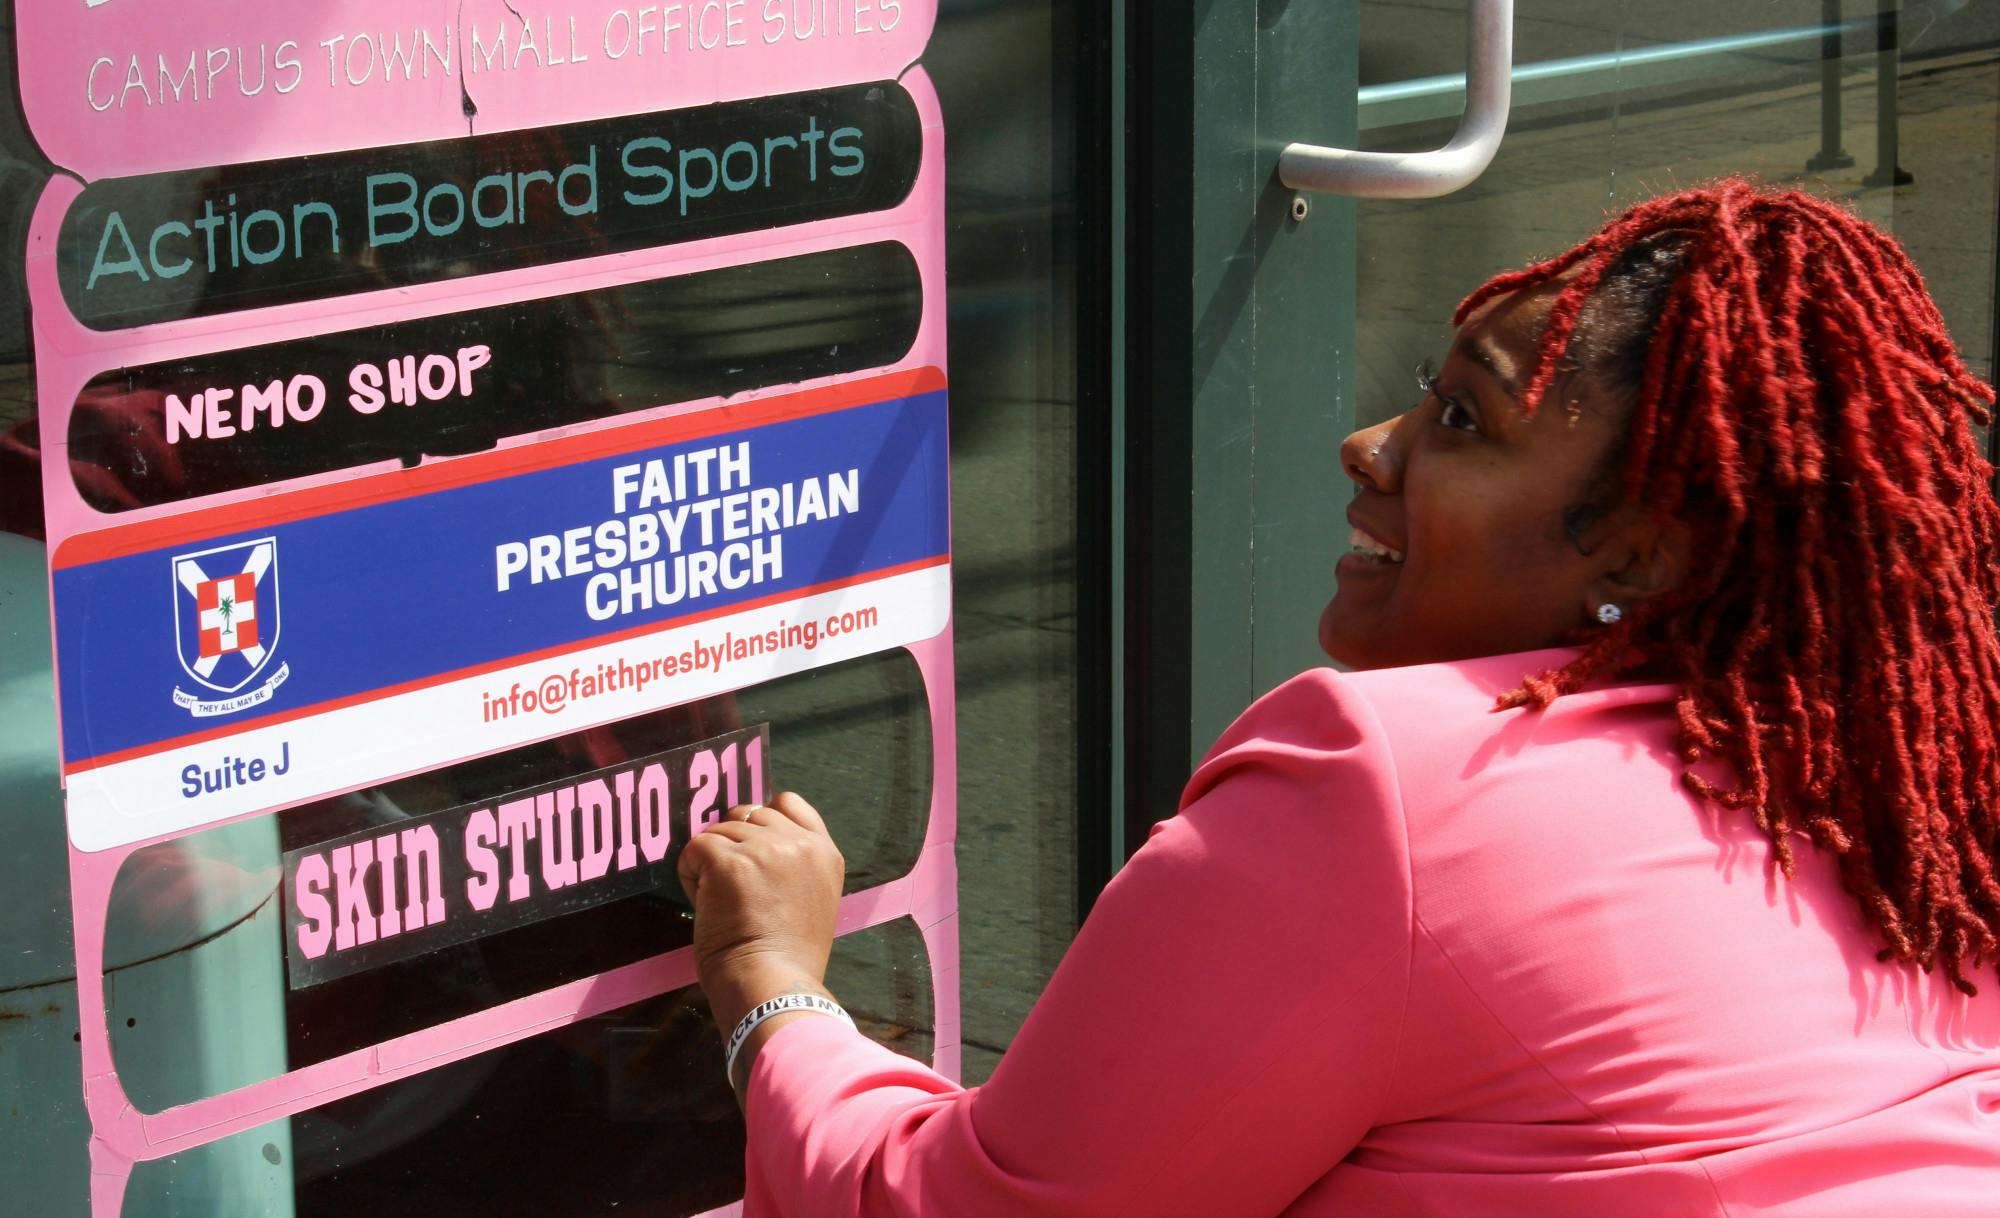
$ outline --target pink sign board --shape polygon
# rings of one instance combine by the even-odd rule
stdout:
[[[935,0],[669,0],[649,4],[531,0],[340,0],[317,4],[244,4],[215,0],[47,0],[18,7],[22,98],[33,134],[53,161],[89,179],[538,127],[641,110],[663,110],[896,77],[922,53],[935,20]]]
[[[22,7],[22,92],[36,140],[66,169],[37,202],[29,250],[65,790],[96,1215],[117,1215],[133,1163],[161,1158],[693,982],[686,950],[665,953],[151,1113],[128,1095],[108,1038],[104,930],[119,869],[138,851],[194,831],[260,817],[894,648],[914,656],[928,697],[933,803],[915,868],[843,902],[843,932],[913,916],[933,957],[939,1065],[956,1065],[955,780],[945,399],[943,135],[935,92],[917,61],[936,16],[934,0],[713,0],[682,4],[234,4],[80,0]],[[544,783],[551,815],[589,818],[598,780],[643,817],[637,784],[752,744],[729,743]],[[291,889],[339,904],[333,861],[385,848],[365,833],[290,851]],[[333,949],[334,920],[299,917],[294,985],[366,966],[366,952]],[[484,805],[465,805],[437,823],[477,873]],[[606,870],[593,893],[635,883],[652,855]],[[434,931],[384,903],[373,925]],[[436,853],[415,826],[399,868]],[[689,794],[674,816],[698,829]]]

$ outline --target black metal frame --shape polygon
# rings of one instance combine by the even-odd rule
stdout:
[[[1138,849],[1155,822],[1171,814],[1188,775],[1193,694],[1187,671],[1192,649],[1192,617],[1186,591],[1192,577],[1193,373],[1186,352],[1195,323],[1192,267],[1194,116],[1195,29],[1192,5],[1153,4],[1133,7],[1128,43],[1129,135],[1126,283],[1128,310],[1125,449],[1127,537],[1123,572],[1127,605],[1124,656],[1124,853]]]
[[[1117,695],[1113,656],[1117,633],[1113,556],[1122,514],[1113,500],[1116,422],[1122,404],[1114,399],[1113,379],[1116,339],[1113,329],[1114,278],[1126,263],[1125,251],[1114,247],[1113,184],[1122,167],[1116,163],[1111,136],[1115,96],[1125,85],[1115,76],[1125,57],[1113,41],[1113,3],[1071,5],[1080,62],[1088,66],[1074,94],[1077,117],[1077,190],[1073,254],[1076,266],[1077,400],[1076,466],[1078,655],[1076,717],[1077,850],[1076,873],[1078,919],[1086,915],[1124,856],[1116,843],[1117,745],[1113,707]]]

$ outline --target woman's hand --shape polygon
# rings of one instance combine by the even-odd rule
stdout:
[[[835,931],[845,863],[818,813],[798,795],[788,792],[777,795],[770,805],[744,805],[730,810],[724,821],[697,835],[681,854],[677,872],[695,910],[694,947],[699,979],[725,1037],[743,1015],[764,1000],[788,993],[824,993],[823,979]],[[787,1020],[781,1016],[767,1022],[764,1029]]]

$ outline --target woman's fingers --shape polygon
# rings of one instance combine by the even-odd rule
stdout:
[[[768,831],[767,827],[741,820],[724,820],[700,832],[683,848],[677,861],[676,871],[691,903],[697,903],[697,891],[702,873],[715,862],[720,852],[752,842],[759,833]]]
[[[771,805],[745,804],[726,809],[721,820],[698,833],[682,851],[676,868],[692,900],[704,871],[725,860],[749,865],[750,873],[785,874],[804,865],[806,872],[831,873],[836,890],[846,867],[818,812],[800,796],[788,792],[778,795]]]
[[[718,825],[697,836],[681,851],[676,866],[677,874],[691,905],[699,907],[698,891],[702,874],[710,861],[713,851],[718,848],[716,843],[702,844],[703,839],[713,833],[718,835],[725,826]]]
[[[758,825],[773,826],[789,823],[818,834],[831,836],[823,819],[813,806],[796,793],[787,791],[776,795],[770,804],[744,804],[733,807],[725,813],[725,822],[745,822]]]
[[[831,836],[820,814],[802,797],[790,790],[778,794],[771,803],[772,810],[782,815],[804,828],[823,835]]]
[[[677,864],[677,871],[689,896],[693,901],[701,872],[715,861],[718,851],[728,848],[723,843],[731,843],[739,847],[753,845],[761,835],[793,833],[804,827],[796,816],[769,805],[744,804],[725,810],[724,819],[700,832],[683,850]],[[817,814],[793,795],[792,800],[817,820]],[[816,831],[824,836],[824,829],[821,825]]]
[[[742,804],[728,809],[724,815],[724,823],[747,823],[764,826],[783,825],[787,819],[770,806],[758,804]]]

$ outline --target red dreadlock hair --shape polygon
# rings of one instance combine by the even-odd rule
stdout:
[[[1944,969],[1962,991],[1976,993],[1967,970],[2000,961],[2000,889],[1994,867],[2000,832],[2000,644],[1995,624],[2000,514],[1969,420],[1990,423],[1994,392],[1964,367],[1916,268],[1894,239],[1832,202],[1730,180],[1637,205],[1570,252],[1484,284],[1459,306],[1457,321],[1494,296],[1561,278],[1522,405],[1531,411],[1563,368],[1574,338],[1589,348],[1593,293],[1642,257],[1674,264],[1652,303],[1658,318],[1636,341],[1630,421],[1615,477],[1624,498],[1688,525],[1699,557],[1686,583],[1594,636],[1577,660],[1530,678],[1500,704],[1544,706],[1593,679],[1645,667],[1675,682],[1685,784],[1721,807],[1751,810],[1788,878],[1794,874],[1793,832],[1837,854],[1846,886],[1888,942],[1881,956]],[[1715,784],[1695,771],[1704,759],[1726,764],[1734,783]]]

